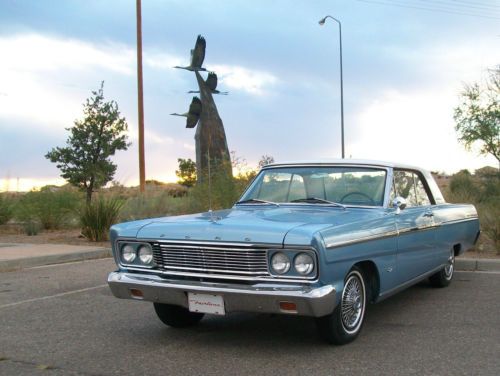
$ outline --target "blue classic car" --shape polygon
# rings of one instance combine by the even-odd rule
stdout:
[[[117,298],[151,301],[160,320],[171,327],[185,327],[198,323],[205,314],[223,315],[237,311],[274,313],[315,317],[319,333],[327,342],[344,345],[356,338],[362,327],[367,303],[380,301],[426,278],[437,288],[449,285],[453,277],[455,257],[473,246],[480,235],[477,213],[473,205],[446,203],[430,173],[419,168],[392,163],[354,160],[339,160],[324,162],[279,163],[265,166],[232,209],[190,215],[143,220],[114,225],[111,229],[112,249],[119,269],[108,276],[108,284]]]

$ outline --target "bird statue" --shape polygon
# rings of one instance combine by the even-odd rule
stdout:
[[[195,44],[195,48],[191,50],[191,61],[190,65],[185,67],[177,66],[173,67],[176,68],[183,69],[191,71],[206,71],[206,69],[201,67],[203,63],[205,55],[206,42],[203,36],[199,35],[198,36]]]
[[[210,90],[212,94],[228,95],[228,92],[221,92],[217,90],[216,89],[218,81],[217,75],[213,72],[209,72],[209,73],[206,80],[205,79],[205,83]],[[187,93],[200,93],[200,91],[190,91]]]
[[[182,116],[187,118],[186,123],[186,128],[194,128],[197,124],[201,116],[202,104],[201,100],[197,97],[193,97],[192,101],[189,107],[189,111],[183,114],[173,113],[170,115],[178,116]]]

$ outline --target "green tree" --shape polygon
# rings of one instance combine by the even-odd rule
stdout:
[[[176,176],[179,178],[178,183],[187,187],[192,187],[196,183],[197,177],[196,163],[190,159],[186,159],[178,158],[179,169],[175,171]]]
[[[480,153],[484,155],[490,154],[494,156],[500,165],[500,65],[491,70],[488,78],[485,83],[481,85],[477,83],[470,85],[466,85],[464,90],[461,94],[462,103],[454,110],[454,117],[459,141],[469,150],[473,144],[481,144]]]
[[[70,183],[86,192],[86,201],[88,205],[91,201],[93,190],[100,188],[111,181],[116,171],[117,166],[108,158],[114,155],[117,150],[127,150],[129,145],[126,133],[128,126],[125,118],[121,117],[116,101],[104,101],[103,86],[104,82],[102,82],[99,90],[92,92],[93,96],[87,99],[84,105],[84,119],[75,121],[73,127],[65,129],[71,133],[66,142],[67,147],[55,147],[44,156],[56,165],[62,172],[61,176]]]

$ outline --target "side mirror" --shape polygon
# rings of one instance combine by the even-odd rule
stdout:
[[[400,212],[400,211],[405,209],[407,205],[406,201],[403,197],[399,196],[397,196],[392,202],[393,207],[397,208],[396,209],[396,214],[399,214]]]

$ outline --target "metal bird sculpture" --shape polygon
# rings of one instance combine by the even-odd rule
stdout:
[[[206,42],[203,36],[199,35],[197,38],[195,45],[195,48],[191,50],[191,60],[190,65],[185,67],[177,66],[173,67],[176,68],[183,69],[191,71],[206,71],[206,69],[202,67],[205,55]]]
[[[173,113],[170,115],[186,117],[187,118],[186,123],[186,128],[194,128],[197,124],[201,116],[202,104],[201,100],[197,97],[193,97],[192,101],[189,107],[189,111],[183,114]]]
[[[218,81],[217,75],[213,72],[209,72],[209,73],[206,80],[205,81],[206,86],[208,87],[212,94],[228,95],[228,92],[221,92],[216,89]],[[190,91],[187,93],[200,93],[200,91]]]

